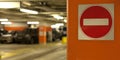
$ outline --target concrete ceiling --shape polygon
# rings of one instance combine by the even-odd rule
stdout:
[[[40,13],[36,15],[32,14],[31,14],[20,12],[20,8],[8,9],[0,9],[0,18],[7,18],[11,21],[37,21],[51,23],[51,24],[54,23],[61,22],[65,22],[63,20],[59,20],[55,19],[52,15],[51,17],[52,14],[57,14],[64,17],[65,19],[66,15],[66,0],[58,0],[60,1],[56,0],[39,0],[35,1],[35,0],[34,1],[30,0],[23,0],[25,1],[19,0],[21,4],[21,8],[23,8],[31,10],[37,11]],[[3,0],[6,1],[17,1],[15,0]]]

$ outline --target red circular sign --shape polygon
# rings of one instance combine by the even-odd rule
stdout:
[[[93,38],[99,38],[104,36],[109,32],[112,25],[112,18],[110,14],[104,7],[98,6],[94,6],[87,8],[82,14],[80,20],[80,24],[81,28],[86,35]],[[102,22],[103,24],[100,25],[99,23],[98,25],[96,24],[100,21],[101,23],[102,20],[103,19],[108,19],[108,20],[108,24],[104,22],[107,22],[107,21],[103,22],[105,21]],[[99,21],[97,23],[93,21]],[[92,22],[93,23],[90,22],[91,20]],[[86,21],[84,20],[87,19]],[[99,20],[96,20],[97,19]],[[91,25],[92,24],[94,25]]]

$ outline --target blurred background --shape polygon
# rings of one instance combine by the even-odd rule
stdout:
[[[67,45],[66,47],[67,39],[67,13],[66,0],[47,0],[29,1],[28,0],[22,1],[10,1],[8,2],[7,0],[5,1],[0,1],[0,54],[1,60],[66,60],[66,53]]]

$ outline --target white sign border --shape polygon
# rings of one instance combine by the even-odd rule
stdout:
[[[114,40],[114,4],[81,4],[79,5],[78,6],[78,40]],[[101,6],[107,9],[111,15],[112,19],[112,25],[110,30],[105,36],[98,38],[93,38],[88,36],[84,33],[80,27],[80,18],[82,14],[87,8],[91,7],[92,6]]]

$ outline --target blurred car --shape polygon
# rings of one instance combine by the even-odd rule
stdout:
[[[14,36],[14,42],[17,43],[26,43],[33,44],[34,42],[30,35],[31,34],[26,34],[26,33],[22,31],[20,31],[16,32],[16,34]]]
[[[3,43],[12,43],[13,42],[13,38],[12,34],[2,34],[0,38],[0,42]]]

